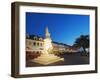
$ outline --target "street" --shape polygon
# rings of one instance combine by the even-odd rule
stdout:
[[[64,58],[64,61],[61,61],[47,65],[43,65],[32,62],[31,61],[31,60],[26,61],[26,67],[30,67],[43,66],[52,66],[65,65],[78,65],[85,64],[89,64],[89,56],[83,56],[79,54],[81,53],[68,53],[64,54],[58,56]]]

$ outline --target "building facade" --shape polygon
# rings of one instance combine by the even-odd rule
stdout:
[[[44,49],[44,40],[42,38],[35,36],[31,36],[34,38],[27,38],[26,41],[26,51],[31,52],[38,53],[42,53],[42,52]]]
[[[31,52],[38,53],[42,53],[44,49],[44,38],[33,35],[30,35],[33,37],[27,38],[26,39],[26,51]],[[55,42],[52,41],[53,51],[55,53],[60,53],[69,52],[70,51],[70,47],[67,45],[61,43]]]
[[[39,36],[33,35],[26,35],[26,52],[40,53],[43,53],[44,49],[48,48],[49,47],[53,48],[52,49],[52,53],[56,54],[70,52],[74,52],[77,50],[72,49],[70,46],[65,44],[52,41],[51,36],[50,38],[50,34],[48,28],[49,27],[46,27],[45,34],[45,38]]]

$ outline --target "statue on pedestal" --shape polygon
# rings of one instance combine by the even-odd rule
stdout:
[[[60,57],[53,55],[55,54],[50,54],[50,53],[52,50],[53,49],[52,42],[48,28],[49,27],[46,27],[45,32],[44,46],[44,48],[43,52],[39,57],[32,60],[33,62],[38,63],[43,65],[47,65],[55,62],[62,61],[64,60],[64,58],[60,58]]]

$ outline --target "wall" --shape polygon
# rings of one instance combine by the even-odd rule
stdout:
[[[1,1],[0,4],[0,55],[1,53],[0,58],[0,80],[17,80],[14,78],[10,77],[11,59],[10,61],[11,57],[11,2],[16,1],[14,0],[0,0]],[[27,78],[17,79],[20,80],[33,80],[31,79],[38,80],[81,80],[79,79],[84,80],[100,80],[100,70],[99,68],[99,73],[95,74],[88,74],[72,75],[59,76],[45,77],[31,78]],[[100,8],[99,3],[100,5],[100,0],[15,0],[18,1],[26,1],[35,2],[48,3],[63,4],[72,4],[76,5],[74,4],[81,5],[96,6],[98,6],[99,11],[98,14],[100,14]],[[100,56],[99,51],[100,53],[100,49],[98,52],[98,67],[100,67],[100,58],[99,58]],[[98,22],[100,22],[100,16],[98,16]],[[100,31],[100,27],[98,27],[98,34]],[[100,41],[100,37],[98,37],[98,41]],[[97,25],[100,26],[100,23]],[[100,44],[100,42],[97,43]],[[100,45],[97,46],[100,47]]]

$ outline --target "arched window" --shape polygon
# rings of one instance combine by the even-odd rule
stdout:
[[[39,43],[37,43],[37,46],[39,46]]]
[[[31,41],[29,41],[29,45],[31,45]]]
[[[39,38],[39,40],[42,40],[42,38]]]
[[[36,42],[33,42],[33,45],[36,46]]]
[[[37,37],[35,35],[34,40],[37,40]]]
[[[42,46],[43,46],[41,42],[40,44]]]

